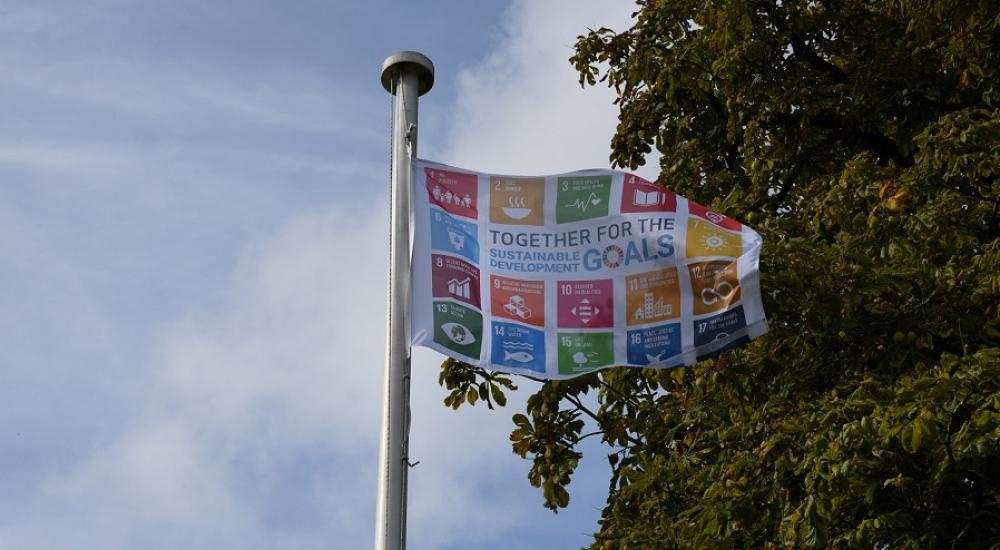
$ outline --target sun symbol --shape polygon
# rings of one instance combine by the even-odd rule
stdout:
[[[705,237],[704,241],[704,245],[709,248],[714,249],[723,247],[726,243],[724,238],[716,234],[712,234]]]

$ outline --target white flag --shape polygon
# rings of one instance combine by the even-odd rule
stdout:
[[[703,207],[632,174],[608,170],[589,170],[549,176],[526,177],[484,174],[417,159],[412,165],[414,234],[411,299],[411,344],[432,348],[459,360],[494,370],[554,379],[568,378],[611,366],[673,367],[694,362],[742,344],[767,332],[767,324],[761,303],[758,266],[762,240],[756,232],[737,221]]]

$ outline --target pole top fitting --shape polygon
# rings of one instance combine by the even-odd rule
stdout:
[[[418,95],[423,95],[432,88],[434,81],[434,67],[430,59],[418,52],[412,51],[401,51],[392,54],[383,62],[381,74],[381,82],[386,91],[394,95],[393,83],[394,77],[403,72],[411,72],[416,74],[418,78]]]

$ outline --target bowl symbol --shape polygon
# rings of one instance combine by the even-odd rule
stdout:
[[[512,197],[514,196],[508,198],[508,206],[500,208],[509,217],[516,220],[520,220],[526,218],[531,213],[532,209],[525,206],[527,201],[522,197]]]

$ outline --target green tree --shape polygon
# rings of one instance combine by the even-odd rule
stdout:
[[[568,504],[567,487],[580,456],[577,445],[591,425],[607,445],[612,472],[607,503],[592,548],[1000,548],[1000,110],[1000,7],[995,0],[918,0],[870,1],[639,0],[633,26],[621,33],[602,28],[580,37],[572,60],[585,86],[605,83],[617,90],[621,121],[611,143],[613,164],[635,168],[655,146],[661,155],[659,184],[754,226],[763,235],[762,286],[772,332],[747,346],[690,368],[672,370],[614,369],[564,382],[546,382],[528,399],[526,412],[514,415],[513,451],[531,462],[529,481],[543,489],[545,505],[555,510]],[[440,382],[453,391],[445,402],[455,408],[478,397],[499,402],[510,379],[451,361],[445,363]],[[596,408],[580,397],[596,391]]]

